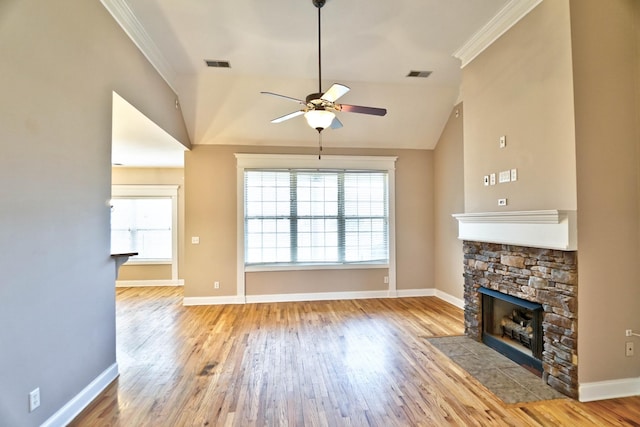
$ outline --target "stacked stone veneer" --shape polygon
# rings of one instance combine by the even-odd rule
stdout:
[[[464,266],[465,334],[480,342],[483,330],[481,296],[478,291],[478,287],[484,287],[526,300],[542,304],[544,312],[543,317],[543,380],[555,389],[575,399],[578,394],[577,367],[577,252],[464,241]]]

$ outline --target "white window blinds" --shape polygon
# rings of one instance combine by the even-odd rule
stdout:
[[[246,170],[244,171],[245,229],[245,265],[274,264],[314,264],[389,263],[388,171],[312,170]]]

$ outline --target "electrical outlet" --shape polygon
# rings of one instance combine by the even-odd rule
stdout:
[[[40,392],[39,388],[35,389],[29,393],[29,412],[32,412],[40,406]]]
[[[506,146],[506,136],[500,136],[499,141],[499,147],[501,148],[505,148]]]
[[[625,336],[627,337],[631,337],[633,332],[632,329],[628,329],[626,330],[625,331]]]
[[[629,357],[634,355],[634,343],[632,342],[626,342],[625,345],[625,354],[628,358]]]
[[[384,283],[387,284],[389,283],[389,278],[388,276],[384,276]]]
[[[501,198],[503,199],[498,199],[498,206],[506,206],[507,204],[507,199],[505,198]]]
[[[496,184],[496,175],[497,174],[494,173],[490,174],[490,185],[492,185],[492,186]]]
[[[214,287],[215,289],[219,289],[220,285],[220,282],[219,281],[215,281],[214,283]]]

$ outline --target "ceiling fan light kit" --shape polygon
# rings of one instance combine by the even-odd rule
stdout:
[[[304,113],[305,118],[308,124],[311,128],[315,129],[319,132],[330,126],[335,118],[335,114],[333,112],[323,109],[313,109],[315,110],[310,110]]]
[[[386,109],[382,108],[369,107],[336,103],[336,101],[350,90],[347,86],[335,83],[323,94],[322,89],[321,42],[321,9],[325,4],[327,0],[312,0],[313,5],[318,9],[318,93],[313,93],[309,95],[303,100],[271,92],[262,92],[260,93],[287,99],[303,105],[302,110],[296,111],[277,118],[270,121],[273,123],[280,123],[303,114],[307,122],[310,127],[320,132],[329,127],[336,129],[342,127],[342,124],[336,116],[335,112],[340,111],[382,116],[386,115]]]

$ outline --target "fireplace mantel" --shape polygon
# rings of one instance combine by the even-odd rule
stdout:
[[[577,228],[576,211],[546,210],[528,211],[492,212],[452,214],[454,218],[458,220],[459,226],[458,238],[462,240],[506,244],[539,248],[556,249],[570,251],[577,250]]]

